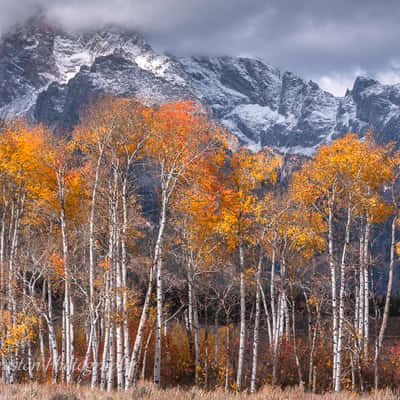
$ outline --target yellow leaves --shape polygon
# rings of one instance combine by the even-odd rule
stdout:
[[[90,105],[82,119],[81,123],[75,128],[71,145],[73,149],[80,150],[87,158],[97,160],[100,155],[109,155],[117,157],[126,162],[126,158],[135,155],[136,159],[143,157],[143,147],[150,134],[150,127],[149,122],[154,111],[132,99],[118,98],[107,96]]]
[[[241,148],[238,152],[234,153],[229,161],[231,167],[220,173],[220,180],[223,184],[221,192],[219,231],[225,238],[228,244],[232,249],[236,248],[239,239],[250,242],[255,241],[254,228],[258,211],[258,207],[260,194],[265,184],[274,184],[277,178],[277,169],[280,164],[280,159],[269,156],[265,153],[252,153],[246,149]]]
[[[287,235],[290,239],[295,247],[297,253],[303,257],[306,260],[312,257],[317,253],[325,248],[325,240],[320,236],[319,232],[313,231],[310,227],[297,225],[298,226],[291,226],[287,231]]]
[[[81,214],[84,210],[85,200],[87,200],[89,195],[88,192],[87,183],[85,179],[85,169],[71,169],[66,173],[65,182],[66,190],[65,197],[65,201],[66,211],[67,215],[70,220],[74,220],[79,219]]]
[[[362,205],[363,209],[367,212],[370,222],[377,223],[384,222],[389,216],[393,211],[392,206],[389,204],[377,194],[374,194],[369,197],[362,200]]]
[[[201,163],[191,181],[191,185],[184,190],[177,204],[177,209],[186,216],[186,228],[189,232],[191,243],[198,243],[200,247],[209,246],[220,249],[223,243],[231,252],[236,250],[240,240],[253,244],[257,239],[254,230],[257,223],[257,218],[259,199],[265,185],[275,183],[278,175],[277,169],[281,163],[281,159],[262,152],[255,154],[242,147],[232,155],[223,148],[219,148],[206,156],[205,162]]]
[[[289,199],[278,199],[271,203],[272,210],[270,210],[271,214],[276,214],[270,217],[270,222],[274,238],[267,236],[267,241],[273,241],[276,243],[283,243],[282,249],[285,253],[286,263],[301,264],[324,250],[326,246],[324,234],[327,228],[326,223],[320,214],[312,210],[308,210],[298,206]]]
[[[275,183],[277,178],[277,169],[281,162],[280,157],[272,157],[263,152],[253,153],[243,147],[239,151],[233,154],[230,161],[231,167],[231,172],[230,176],[231,180],[231,186],[236,187],[237,190],[246,195],[251,191],[255,190],[260,184],[271,183]]]
[[[23,123],[18,121],[18,122],[8,124],[0,136],[0,171],[1,175],[6,176],[11,180],[19,187],[27,191],[32,196],[36,196],[47,189],[49,182],[49,172],[47,167],[44,163],[42,157],[45,151],[50,134],[44,128],[40,126],[32,128]]]
[[[314,306],[314,307],[318,305],[320,302],[320,301],[315,295],[311,295],[308,299],[308,303],[310,306]]]
[[[334,223],[344,220],[347,210],[352,209],[352,219],[360,217],[374,224],[384,222],[393,211],[392,207],[386,200],[384,193],[387,186],[391,186],[398,175],[399,159],[397,154],[392,155],[393,151],[390,146],[379,146],[374,142],[371,134],[367,134],[365,138],[361,139],[355,134],[348,134],[328,145],[322,146],[312,160],[305,164],[301,170],[295,173],[290,186],[290,193],[295,203],[300,210],[307,210],[327,220],[329,211],[333,211]],[[306,232],[308,239],[294,229],[287,231],[296,238],[296,244],[303,248],[306,257],[311,256],[314,249],[323,249],[323,240],[313,232],[325,233],[323,220],[313,227],[311,231],[307,228]]]
[[[105,257],[99,264],[99,266],[105,270],[109,270],[111,265],[110,261],[108,257]]]
[[[60,140],[55,140],[54,136],[42,126],[31,127],[22,122],[18,121],[13,123],[9,123],[0,135],[0,178],[8,187],[7,191],[12,196],[13,191],[22,194],[25,199],[25,220],[32,224],[39,224],[44,222],[45,209],[47,214],[59,211],[60,191],[59,184],[61,177],[64,181],[65,199],[66,212],[71,216],[82,206],[82,189],[83,181],[79,171],[71,168],[72,156],[70,145]]]
[[[392,181],[394,174],[394,166],[389,157],[390,148],[376,145],[370,134],[363,140],[354,134],[348,134],[328,145],[322,146],[312,160],[304,165],[302,169],[294,175],[290,189],[294,200],[305,205],[317,204],[320,210],[328,210],[326,206],[329,199],[335,199],[335,203],[341,207],[346,207],[350,204],[354,204],[355,211],[361,214],[368,214],[373,221],[379,222],[385,219],[389,211],[388,207],[382,198],[380,193],[385,185]]]
[[[37,317],[24,314],[25,313],[19,313],[14,317],[9,310],[2,310],[0,313],[0,333],[1,341],[0,350],[4,355],[17,351],[20,345],[33,340],[34,336],[34,329],[37,323]]]
[[[49,262],[55,273],[58,276],[64,277],[65,276],[64,263],[62,258],[59,254],[55,253],[53,253],[49,255]]]

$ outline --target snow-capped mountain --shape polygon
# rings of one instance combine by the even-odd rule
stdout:
[[[0,118],[23,116],[32,120],[45,123],[54,129],[69,130],[76,124],[83,107],[93,98],[102,93],[135,96],[145,101],[157,103],[170,100],[185,99],[195,99],[208,106],[214,116],[238,136],[240,140],[254,150],[267,145],[288,153],[312,154],[319,145],[326,143],[348,131],[363,133],[371,127],[380,141],[399,140],[400,126],[400,85],[388,86],[367,78],[357,78],[352,89],[341,99],[323,90],[314,82],[304,80],[290,72],[283,72],[257,59],[225,57],[194,57],[180,58],[156,53],[140,34],[113,27],[94,32],[79,34],[67,33],[47,22],[44,18],[36,17],[0,38]]]

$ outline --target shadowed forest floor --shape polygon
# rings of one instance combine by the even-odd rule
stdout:
[[[103,392],[96,390],[92,390],[82,387],[72,386],[68,387],[60,385],[56,386],[46,385],[0,385],[0,400],[28,400],[32,399],[49,400],[132,400],[138,399],[159,400],[226,400],[230,399],[241,400],[323,400],[345,400],[349,399],[392,400],[399,400],[400,394],[386,390],[368,394],[360,395],[352,393],[342,392],[339,394],[329,393],[322,395],[317,395],[309,393],[305,393],[297,388],[292,388],[287,390],[283,390],[266,386],[254,395],[248,395],[244,393],[238,394],[232,393],[228,394],[221,390],[217,390],[212,392],[203,391],[199,389],[187,389],[175,388],[160,390],[150,385],[141,386],[133,390],[126,392]]]

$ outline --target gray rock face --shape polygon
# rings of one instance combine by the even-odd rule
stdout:
[[[50,27],[43,24],[28,24],[4,37],[0,41],[0,112],[3,117],[24,114],[29,111],[34,104],[36,99],[36,93],[46,87],[51,79],[56,77],[57,72],[55,67],[52,50],[54,46],[54,34]]]
[[[284,152],[311,155],[319,145],[327,143],[348,131],[358,132],[362,135],[371,127],[379,141],[399,141],[400,123],[400,85],[389,86],[365,77],[357,78],[352,89],[341,99],[323,90],[313,81],[308,82],[289,72],[283,72],[257,59],[225,57],[196,57],[180,58],[158,54],[136,33],[112,27],[95,32],[80,34],[66,33],[41,18],[35,18],[0,39],[0,119],[20,116],[49,125],[53,129],[69,132],[79,120],[79,116],[89,101],[103,94],[134,96],[147,102],[154,103],[180,99],[193,99],[202,102],[212,111],[214,116],[238,136],[240,140],[254,150],[269,146]]]
[[[65,84],[54,82],[38,95],[36,104],[34,108],[33,115],[35,121],[44,123],[56,129],[70,131],[79,120],[79,116],[85,105],[100,95],[107,93],[124,96],[134,96],[145,101],[160,102],[167,100],[177,100],[183,98],[188,98],[192,95],[185,87],[172,84],[156,76],[117,54],[97,57],[91,66],[82,66],[79,72]]]

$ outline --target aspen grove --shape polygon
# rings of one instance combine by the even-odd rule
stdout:
[[[163,387],[177,385],[255,392],[263,385],[298,386],[310,392],[351,390],[364,392],[373,388],[394,387],[400,383],[400,351],[398,342],[388,337],[395,302],[398,249],[400,155],[393,145],[377,145],[371,132],[362,138],[352,132],[318,149],[312,158],[302,160],[295,170],[288,173],[286,157],[266,149],[254,153],[238,144],[230,133],[209,118],[205,109],[186,100],[150,108],[133,99],[105,97],[90,105],[71,134],[62,134],[18,120],[2,122],[0,128],[0,357],[2,380],[5,384],[28,382],[79,384],[107,390],[132,388],[141,380],[150,380]]]

